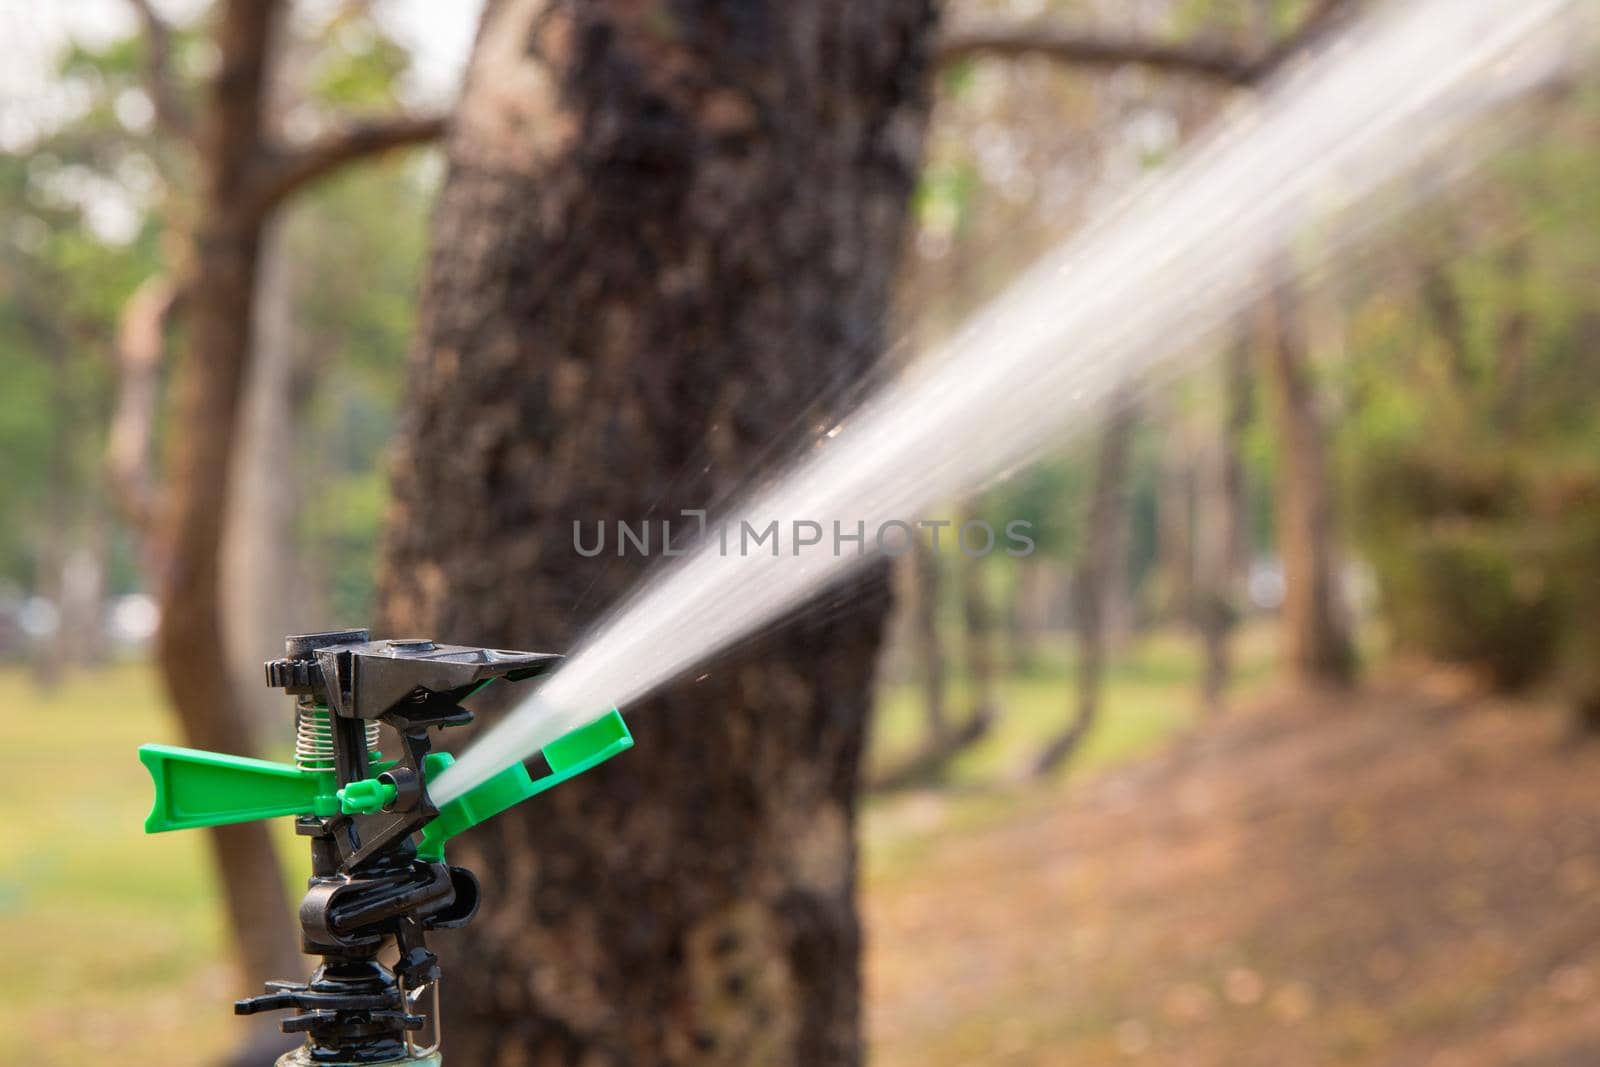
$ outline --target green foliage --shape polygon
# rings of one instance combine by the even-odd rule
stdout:
[[[1444,659],[1482,665],[1496,684],[1504,688],[1519,688],[1543,676],[1553,664],[1562,625],[1559,593],[1539,546],[1528,544],[1528,532],[1518,522],[1463,519],[1415,528],[1392,546],[1393,559],[1382,557],[1394,626],[1411,642]]]
[[[71,42],[60,54],[33,139],[15,152],[0,154],[0,381],[0,453],[7,461],[0,475],[0,589],[33,587],[50,541],[110,510],[101,496],[100,459],[114,394],[113,346],[120,309],[140,283],[164,269],[168,218],[182,219],[193,173],[190,153],[157,129],[144,87],[145,43],[135,35],[92,45]],[[343,179],[325,182],[296,198],[284,228],[284,245],[292,266],[292,344],[297,388],[297,440],[304,444],[294,461],[316,516],[302,523],[300,553],[316,561],[334,613],[364,619],[370,609],[376,544],[385,506],[382,454],[395,420],[436,168],[413,159],[360,168]],[[296,125],[327,126],[353,117],[401,110],[398,89],[410,58],[362,5],[341,5],[317,18],[298,18],[286,50],[290,89],[300,97],[289,117]],[[172,43],[179,93],[195,104],[208,47],[206,19],[176,29]],[[126,533],[112,537],[113,589],[143,586]]]
[[[970,216],[979,182],[977,172],[969,161],[945,161],[925,167],[913,195],[912,213],[919,225],[947,235],[957,234],[964,228]]]
[[[1091,450],[1080,448],[1068,454],[1036,464],[990,492],[986,511],[990,516],[1003,517],[1004,521],[1020,520],[1030,522],[1038,553],[1049,558],[1066,561],[1074,558],[1083,536],[1084,506],[1092,477]]]
[[[136,147],[112,143],[122,136],[107,96],[119,88],[115,63],[103,71],[91,67],[88,52],[70,55],[62,84],[76,86],[84,107],[78,119],[41,137],[28,152],[0,155],[0,381],[0,452],[7,460],[0,474],[0,585],[33,585],[39,555],[85,513],[98,483],[98,462],[113,387],[110,353],[120,305],[156,261],[155,236],[142,219],[138,202],[119,181],[147,160]]]
[[[384,34],[370,19],[349,11],[341,14],[328,29],[333,47],[324,49],[314,66],[310,95],[316,100],[341,109],[390,111],[397,106],[395,88],[410,64],[410,54],[398,43]]]
[[[1554,677],[1581,700],[1600,700],[1600,680],[1588,665],[1600,628],[1592,605],[1600,572],[1600,315],[1591,280],[1600,270],[1600,250],[1593,241],[1596,108],[1589,106],[1559,120],[1551,135],[1507,159],[1489,181],[1470,190],[1471,216],[1460,202],[1445,205],[1427,227],[1406,232],[1411,294],[1385,278],[1360,306],[1351,325],[1349,379],[1354,411],[1340,438],[1356,534],[1376,573],[1398,639],[1431,655],[1478,666],[1500,686],[1517,687]]]

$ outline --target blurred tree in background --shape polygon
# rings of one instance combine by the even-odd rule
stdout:
[[[103,446],[107,474],[127,526],[138,576],[160,603],[157,655],[190,743],[213,750],[252,751],[256,729],[229,669],[229,630],[239,619],[226,605],[221,573],[228,516],[258,519],[236,499],[240,485],[257,487],[242,447],[241,420],[259,326],[257,264],[274,211],[317,180],[360,158],[438,135],[438,118],[355,119],[374,110],[392,110],[405,55],[356,8],[282,26],[282,4],[235,1],[219,5],[193,28],[170,26],[152,6],[132,3],[141,32],[65,52],[56,86],[59,103],[38,109],[25,153],[8,153],[2,166],[7,193],[21,210],[8,215],[4,321],[28,342],[16,347],[17,379],[41,382],[41,393],[9,392],[20,403],[49,397],[45,418],[0,422],[20,439],[18,455],[39,457],[17,474],[20,503],[37,498],[43,529],[0,530],[0,538],[26,537],[35,549],[27,571],[20,575],[36,600],[52,608],[49,651],[94,648],[101,632],[104,578],[74,615],[73,585],[106,573],[113,543],[106,531],[107,502],[97,488],[93,456]],[[236,929],[252,983],[298,970],[293,925],[271,839],[259,823],[212,831]],[[409,322],[393,304],[406,301],[409,278],[388,289],[390,308],[376,308],[393,268],[363,273],[374,299],[352,299],[323,328],[356,326],[389,341],[363,344],[370,392],[372,359],[393,358]],[[365,245],[375,262],[413,271],[419,244],[415,222],[409,260],[387,221],[367,213],[380,235]],[[288,452],[267,444],[257,452],[288,476],[273,486],[278,500],[295,498],[302,487]],[[411,219],[422,210],[426,192],[413,177],[389,207],[401,203]],[[341,431],[354,452],[344,458],[370,471],[377,446]],[[292,445],[300,437],[292,418],[263,420]],[[272,359],[293,359],[281,337],[267,347]],[[378,396],[384,437],[394,392]],[[354,297],[347,266],[324,261]],[[377,508],[366,506],[366,543],[372,543]],[[334,503],[317,514],[337,523],[346,512]],[[247,521],[237,528],[255,536],[272,524]]]
[[[1551,136],[1511,154],[1486,180],[1459,194],[1442,198],[1424,220],[1408,224],[1384,262],[1389,267],[1354,294],[1347,361],[1333,372],[1348,376],[1353,400],[1340,434],[1360,546],[1376,570],[1387,615],[1401,644],[1434,657],[1474,665],[1500,687],[1519,688],[1554,678],[1568,695],[1584,728],[1600,728],[1594,594],[1600,586],[1600,454],[1595,437],[1600,405],[1600,312],[1593,285],[1600,263],[1592,225],[1600,206],[1592,176],[1598,160],[1595,101],[1561,107]]]

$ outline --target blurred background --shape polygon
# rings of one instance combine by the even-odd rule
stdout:
[[[0,1063],[218,1064],[253,1039],[228,1012],[262,978],[303,974],[290,917],[307,861],[287,824],[223,842],[201,834],[141,835],[150,787],[133,749],[156,740],[284,759],[292,743],[288,702],[259,681],[285,634],[359,624],[506,647],[565,647],[644,566],[570,552],[572,521],[714,502],[746,484],[802,414],[840,410],[871,362],[911,367],[1029,264],[1373,0],[949,0],[937,14],[918,3],[573,5],[402,0],[10,0],[0,13],[0,703],[7,756],[0,810],[13,838],[0,869]],[[972,558],[927,541],[637,716],[640,749],[547,810],[629,844],[618,853],[518,821],[472,845],[504,900],[448,962],[476,974],[446,1025],[467,1063],[1230,1064],[1587,1065],[1600,1057],[1600,240],[1600,115],[1591,86],[1569,79],[1539,91],[1476,175],[1413,174],[1413,206],[1335,269],[1304,277],[1291,264],[1192,370],[1127,390],[1037,463],[928,518],[1030,521],[1037,552]],[[664,785],[752,750],[739,731],[686,742],[691,721],[776,722],[800,706],[744,781]],[[772,65],[745,46],[771,37],[829,62]],[[823,843],[791,820],[821,811],[843,829]],[[684,846],[696,826],[738,825],[741,838]],[[710,481],[678,477],[704,457]]]

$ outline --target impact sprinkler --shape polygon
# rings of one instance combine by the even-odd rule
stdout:
[[[297,834],[310,839],[312,871],[299,914],[304,952],[322,958],[308,982],[270,981],[265,994],[236,1001],[235,1014],[295,1009],[281,1024],[286,1033],[305,1033],[305,1043],[278,1059],[278,1067],[313,1065],[439,1065],[438,961],[425,945],[426,931],[464,926],[478,909],[480,886],[471,871],[444,862],[449,838],[631,747],[632,739],[616,709],[542,749],[548,772],[536,777],[520,762],[442,806],[431,802],[427,783],[453,761],[449,753],[431,753],[431,730],[465,724],[473,717],[459,702],[497,679],[524,680],[546,673],[560,660],[557,655],[437,644],[425,639],[371,641],[365,629],[289,637],[286,657],[265,663],[267,684],[295,696],[295,763],[288,764],[161,745],[143,745],[138,754],[155,781],[155,804],[144,826],[150,833],[293,815]],[[379,750],[381,723],[391,728],[399,749],[387,760]]]

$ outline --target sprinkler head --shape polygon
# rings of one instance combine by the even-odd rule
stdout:
[[[445,864],[444,849],[449,838],[631,747],[632,737],[615,709],[543,750],[550,772],[535,779],[520,762],[444,805],[433,804],[426,786],[453,758],[433,751],[431,731],[470,723],[473,714],[458,702],[498,679],[517,681],[545,674],[560,660],[557,655],[439,644],[427,639],[371,640],[364,629],[288,637],[284,657],[265,664],[266,683],[295,696],[296,763],[288,764],[161,745],[142,745],[138,754],[155,781],[155,802],[144,828],[151,833],[293,815],[297,833],[310,839],[313,869],[301,908],[302,950],[323,960],[307,983],[272,982],[266,994],[237,1001],[237,1014],[293,1008],[284,1032],[308,1034],[306,1044],[278,1061],[282,1067],[304,1064],[418,1064],[437,1062],[437,960],[425,945],[425,931],[465,925],[478,908],[479,884],[470,871]],[[434,1041],[422,1048],[413,1036],[428,1024],[417,1005],[432,991]],[[378,750],[380,724],[389,727],[399,746],[391,759]],[[376,958],[391,943],[399,953],[392,967]]]

